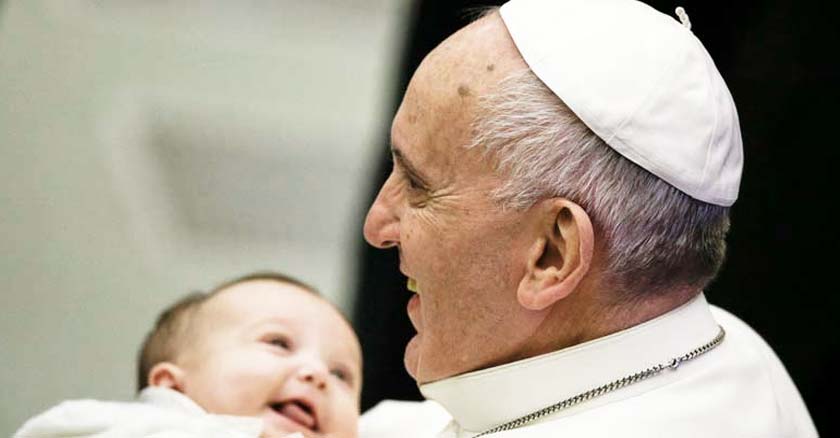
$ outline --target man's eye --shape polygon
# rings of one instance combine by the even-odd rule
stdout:
[[[424,188],[422,185],[413,178],[409,177],[407,177],[407,182],[411,190],[416,191],[423,190]]]

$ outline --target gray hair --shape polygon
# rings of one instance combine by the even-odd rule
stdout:
[[[695,200],[617,153],[592,131],[528,69],[512,75],[500,83],[498,89],[480,98],[470,148],[482,147],[492,157],[497,171],[508,179],[491,194],[505,208],[524,210],[545,198],[564,197],[578,204],[589,214],[596,232],[596,243],[606,256],[603,274],[608,286],[620,294],[637,297],[688,288],[702,289],[715,277],[723,262],[726,248],[725,237],[729,228],[728,208]]]

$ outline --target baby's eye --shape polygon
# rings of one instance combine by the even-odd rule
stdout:
[[[330,373],[340,380],[341,380],[347,383],[350,383],[351,379],[351,377],[349,373],[342,369],[334,369],[330,371]]]
[[[285,336],[275,336],[268,338],[266,342],[277,347],[281,348],[285,350],[291,350],[292,346],[291,340]]]

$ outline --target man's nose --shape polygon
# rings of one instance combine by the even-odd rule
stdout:
[[[395,246],[399,243],[399,219],[396,202],[397,198],[397,188],[394,182],[394,174],[392,173],[383,185],[368,212],[364,226],[364,236],[368,243],[375,247],[382,249],[389,248]]]

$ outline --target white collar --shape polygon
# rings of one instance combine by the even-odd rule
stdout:
[[[659,363],[664,363],[710,341],[716,336],[719,328],[702,293],[689,302],[652,320],[610,335],[550,353],[421,385],[420,390],[425,397],[441,404],[464,429],[477,431],[484,430],[525,415],[596,387]]]
[[[147,403],[174,411],[189,414],[204,414],[207,412],[191,399],[185,395],[177,391],[163,387],[156,387],[150,386],[143,389],[138,395],[138,400],[142,402]]]

